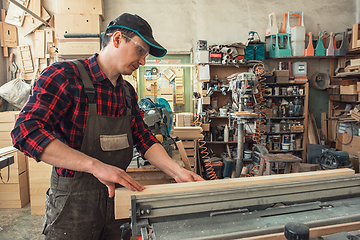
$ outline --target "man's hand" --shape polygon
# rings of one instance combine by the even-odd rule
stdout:
[[[176,174],[175,178],[174,176],[175,181],[179,183],[186,182],[203,181],[205,181],[202,177],[198,175],[191,171],[187,170],[183,168],[181,168]]]
[[[108,187],[109,196],[110,198],[114,196],[115,194],[115,183],[118,183],[132,191],[141,191],[145,189],[145,187],[141,185],[132,178],[122,169],[109,165],[102,163],[98,162],[102,165],[97,168],[96,172],[92,173],[99,181]]]

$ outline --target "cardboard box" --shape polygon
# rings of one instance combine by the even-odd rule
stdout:
[[[210,97],[203,97],[202,100],[202,104],[206,105],[210,105]]]
[[[84,15],[72,14],[54,14],[55,36],[58,39],[63,39],[65,33],[73,33],[80,34],[95,33],[100,35],[101,23],[101,19],[99,15],[83,14]]]
[[[289,77],[289,70],[275,70],[274,75],[274,76],[279,77]]]
[[[340,94],[357,94],[357,85],[350,85],[348,86],[340,86]]]
[[[338,85],[330,85],[327,89],[327,93],[330,95],[331,94],[340,94],[340,86]]]
[[[76,14],[80,15],[81,14],[85,14],[100,15],[103,21],[104,19],[105,21],[104,8],[104,1],[102,0],[75,0],[77,1],[71,0],[58,0],[58,13],[61,14]]]
[[[205,131],[210,131],[210,123],[205,123],[207,124],[202,124],[201,126],[204,132]]]

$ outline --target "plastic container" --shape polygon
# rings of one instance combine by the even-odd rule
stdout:
[[[220,108],[219,111],[221,117],[226,117],[227,109],[225,108]]]
[[[307,63],[305,62],[296,62],[292,64],[292,73],[294,77],[301,76],[307,76]]]
[[[305,26],[295,26],[291,28],[291,41],[305,41]]]
[[[291,48],[292,56],[304,56],[305,50],[305,41],[292,41],[291,44]]]
[[[290,149],[290,143],[282,143],[284,144],[280,144],[282,145],[282,149],[280,150],[285,151],[289,151]]]
[[[247,151],[249,150],[245,151],[244,152],[244,159],[251,159],[252,153],[252,151]]]

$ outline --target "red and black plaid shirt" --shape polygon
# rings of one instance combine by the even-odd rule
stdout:
[[[25,154],[39,161],[38,157],[49,142],[57,138],[64,143],[75,149],[80,150],[84,134],[86,121],[88,113],[87,98],[84,93],[82,81],[80,79],[80,75],[74,63],[67,61],[53,63],[43,71],[37,80],[32,93],[19,115],[11,134],[13,141],[13,145]],[[95,98],[98,108],[98,114],[103,115],[117,117],[126,115],[126,100],[123,85],[127,85],[131,95],[132,118],[131,122],[132,136],[137,149],[143,155],[153,144],[158,142],[152,134],[143,121],[143,114],[139,108],[137,102],[137,96],[133,87],[119,76],[115,88],[100,68],[97,62],[97,54],[94,54],[91,58],[80,60],[91,78],[96,92]],[[57,173],[61,176],[72,177],[74,173],[72,170],[57,168]]]

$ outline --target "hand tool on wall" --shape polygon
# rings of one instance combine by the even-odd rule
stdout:
[[[9,61],[10,61],[14,69],[13,70],[12,72],[11,70],[11,80],[15,79],[16,78],[16,74],[18,70],[18,67],[15,62],[15,55],[14,53],[10,53],[9,57]]]

